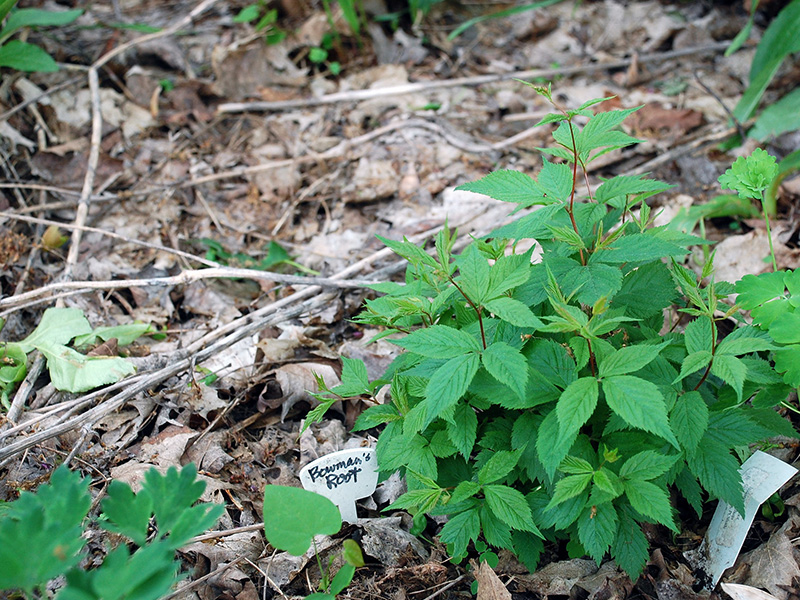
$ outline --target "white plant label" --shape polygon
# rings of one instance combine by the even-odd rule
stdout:
[[[305,466],[300,472],[300,477],[303,487],[307,490],[321,494],[331,500],[339,509],[343,521],[350,523],[357,523],[356,500],[370,496],[376,488],[378,479],[378,471],[375,450],[371,448],[355,448],[335,452],[319,458]]]
[[[720,500],[704,539],[696,553],[692,553],[695,563],[711,578],[707,583],[707,589],[713,589],[726,569],[734,564],[738,556],[748,531],[760,506],[793,476],[797,473],[797,469],[770,455],[757,450],[740,468],[743,482],[745,509],[745,518],[735,508]]]

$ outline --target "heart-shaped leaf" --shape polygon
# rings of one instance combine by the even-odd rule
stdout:
[[[265,535],[270,544],[275,548],[286,551],[295,556],[299,556],[305,553],[311,545],[314,536],[321,534],[331,535],[338,532],[342,523],[339,511],[335,504],[321,495],[300,488],[272,485],[265,487],[263,511]]]

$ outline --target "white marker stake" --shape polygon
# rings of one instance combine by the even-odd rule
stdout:
[[[378,479],[377,461],[374,448],[355,448],[335,452],[317,459],[304,467],[300,472],[300,477],[303,487],[307,490],[321,494],[331,500],[339,509],[343,521],[350,523],[357,523],[356,500],[370,496],[376,488]]]
[[[721,500],[718,505],[702,544],[694,556],[700,567],[710,578],[706,589],[713,589],[726,569],[734,564],[759,507],[764,502],[792,477],[797,473],[797,469],[770,455],[757,450],[740,468],[743,482],[745,507],[745,519],[732,507]]]

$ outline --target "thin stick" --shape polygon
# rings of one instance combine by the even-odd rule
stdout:
[[[517,78],[521,79],[548,78],[561,75],[589,74],[595,72],[628,67],[635,60],[631,58],[613,62],[582,65],[552,69],[536,69],[499,74],[485,75],[433,81],[419,82],[374,89],[353,90],[325,95],[315,98],[309,98],[281,101],[267,101],[220,104],[216,113],[264,112],[286,110],[347,102],[359,101],[381,97],[409,94],[429,90],[463,86],[474,86]],[[659,62],[684,56],[710,54],[725,50],[730,42],[719,42],[711,45],[681,49],[668,52],[643,55],[638,57],[639,64]]]
[[[242,526],[225,530],[218,531],[214,531],[196,536],[190,539],[187,543],[187,545],[198,542],[225,537],[232,535],[254,531],[263,531],[264,527],[263,523],[251,524],[253,525]]]

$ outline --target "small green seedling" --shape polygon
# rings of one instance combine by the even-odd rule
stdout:
[[[267,9],[267,3],[263,0],[259,0],[256,4],[252,4],[245,7],[232,19],[236,23],[251,23],[256,21],[254,26],[256,30],[265,34],[265,40],[268,45],[273,45],[279,43],[286,37],[287,33],[277,25],[277,21],[278,13],[277,9]]]
[[[39,27],[62,26],[72,23],[83,13],[82,9],[62,11],[54,11],[38,9],[22,9],[11,11],[17,0],[0,0],[0,23],[7,15],[8,18],[0,31],[0,67],[9,67],[20,71],[37,72],[50,72],[57,71],[59,67],[55,61],[47,52],[37,45],[9,38],[24,28]]]
[[[152,331],[149,324],[136,323],[111,327],[101,327],[93,330],[81,310],[73,308],[49,308],[44,313],[36,329],[27,338],[15,343],[0,343],[0,400],[6,407],[15,383],[22,380],[27,372],[26,355],[36,349],[46,357],[51,380],[56,389],[75,393],[82,392],[115,382],[135,372],[133,365],[122,357],[87,356],[74,349],[90,345],[98,340],[105,341],[116,338],[120,346],[129,344],[139,337]]]
[[[101,505],[102,517],[99,524],[102,528],[128,538],[135,550],[124,543],[110,551],[100,567],[85,571],[78,566],[84,557],[81,552],[85,545],[85,523],[92,501],[88,488],[89,482],[63,466],[54,471],[49,483],[40,486],[35,493],[23,492],[17,500],[6,505],[0,516],[0,590],[21,590],[27,598],[45,598],[44,585],[60,575],[66,575],[66,585],[57,593],[56,600],[156,600],[169,592],[173,584],[180,579],[175,551],[196,535],[213,526],[224,510],[223,505],[195,504],[205,489],[205,483],[198,481],[195,466],[190,464],[179,470],[171,468],[163,475],[153,468],[147,472],[140,492],[135,494],[127,484],[117,481],[112,482]]]
[[[311,594],[306,598],[316,600],[334,600],[336,595],[342,592],[352,580],[356,568],[364,565],[363,557],[357,543],[352,540],[345,540],[343,547],[343,557],[346,564],[331,578],[332,559],[324,569],[313,538],[318,535],[333,535],[340,530],[342,523],[338,508],[328,499],[318,494],[299,488],[284,486],[270,485],[265,488],[263,510],[265,535],[269,543],[275,548],[297,556],[304,555],[314,544],[316,558],[321,575],[320,592]]]

